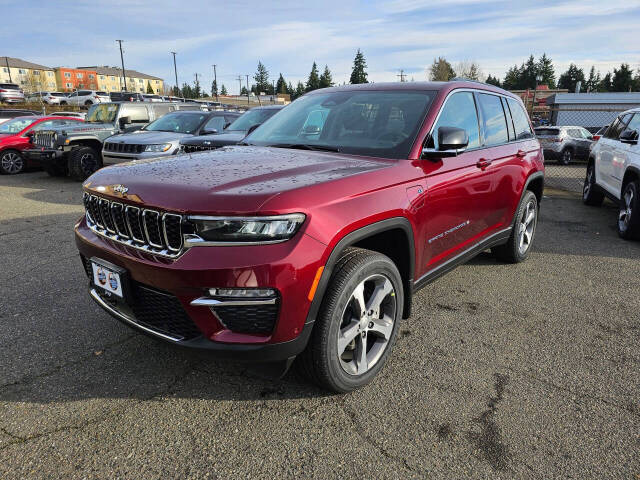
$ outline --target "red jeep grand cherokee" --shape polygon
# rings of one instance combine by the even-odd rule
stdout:
[[[482,83],[455,81],[446,83],[402,83],[347,86],[313,91],[286,107],[249,136],[244,146],[107,167],[93,174],[84,184],[86,214],[76,226],[76,240],[90,283],[90,296],[109,313],[131,327],[176,344],[206,349],[247,361],[282,361],[287,367],[298,354],[301,366],[320,386],[344,393],[367,383],[381,370],[392,349],[401,319],[409,317],[413,292],[489,247],[502,260],[518,263],[526,258],[532,246],[543,187],[543,156],[521,101],[507,92]]]

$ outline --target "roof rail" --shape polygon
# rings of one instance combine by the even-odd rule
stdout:
[[[487,85],[487,83],[479,80],[476,80],[463,77],[455,77],[448,81],[464,81],[468,82],[479,83],[485,85]]]

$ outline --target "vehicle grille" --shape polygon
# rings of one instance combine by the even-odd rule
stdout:
[[[200,330],[186,313],[180,302],[175,296],[137,282],[130,281],[131,303],[128,307],[135,318],[135,322],[147,328],[162,334],[167,335],[178,340],[190,340],[203,335]],[[82,256],[83,265],[88,278],[92,279],[93,274],[90,260]],[[95,289],[103,299],[117,309],[123,309],[110,297],[102,293],[101,289]]]
[[[85,192],[83,196],[86,217],[88,225],[95,233],[127,245],[155,254],[171,257],[177,257],[183,249],[182,216],[170,213],[165,213],[150,209],[144,209],[108,200]]]
[[[107,152],[126,153],[133,153],[138,154],[143,152],[145,148],[145,145],[133,144],[118,143],[110,142],[104,142],[103,150]]]
[[[33,140],[34,145],[38,147],[47,148],[54,148],[54,132],[39,132],[34,135]]]
[[[214,307],[212,309],[226,328],[234,332],[240,333],[259,334],[271,333],[274,329],[278,314],[278,301],[274,304],[260,305],[251,305]]]
[[[183,145],[181,150],[185,153],[194,153],[202,151],[206,151],[215,150],[221,147],[217,146],[194,145]]]

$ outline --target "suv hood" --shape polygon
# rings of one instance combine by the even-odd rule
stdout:
[[[71,127],[67,126],[58,127],[57,130],[63,130],[69,134],[78,133],[97,131],[111,130],[115,129],[115,125],[111,123],[94,123],[81,122],[76,126]]]
[[[136,131],[138,132],[127,134],[120,134],[109,137],[106,141],[113,143],[136,144],[157,144],[174,142],[186,137],[192,137],[192,134],[170,132],[150,131]]]
[[[234,131],[232,132],[200,136],[183,140],[181,144],[185,145],[196,146],[219,147],[231,145],[234,145],[242,141],[247,135],[245,131]]]
[[[284,192],[341,179],[349,176],[392,166],[391,161],[330,153],[263,147],[244,147],[236,146],[200,153],[133,161],[104,168],[93,174],[83,185],[88,189],[117,196],[113,191],[113,186],[122,185],[128,189],[126,196],[128,200],[169,211],[208,214],[236,214],[257,213],[267,200]]]

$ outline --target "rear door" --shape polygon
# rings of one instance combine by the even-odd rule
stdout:
[[[633,162],[640,165],[640,146],[637,144],[629,144],[618,141],[615,148],[617,161],[612,166],[613,187],[621,194],[622,188],[622,183],[627,167]],[[634,130],[640,133],[640,113],[634,113],[623,131],[630,130]]]
[[[426,174],[428,219],[426,229],[425,260],[424,271],[430,271],[445,263],[464,251],[487,234],[491,227],[493,206],[492,185],[492,168],[486,168],[482,162],[486,156],[486,151],[482,146],[478,114],[473,91],[458,91],[451,94],[446,100],[432,129],[427,146],[438,149],[438,128],[443,127],[457,127],[467,131],[469,138],[468,148],[462,153],[454,157],[444,158],[432,158],[423,161],[422,166]],[[504,129],[506,134],[506,123]]]
[[[626,114],[620,116],[614,121],[605,134],[599,141],[599,157],[596,163],[596,177],[598,184],[618,199],[620,194],[620,189],[614,177],[614,164],[621,161],[619,157],[622,152],[617,149],[619,136],[631,119],[632,114]]]

